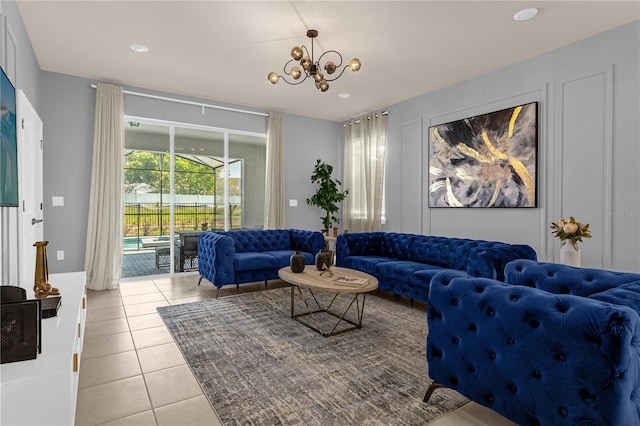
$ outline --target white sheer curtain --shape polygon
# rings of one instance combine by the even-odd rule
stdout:
[[[85,257],[85,266],[87,277],[87,288],[94,290],[113,289],[119,287],[123,238],[122,215],[124,131],[123,125],[124,111],[124,101],[122,87],[100,83],[97,85],[96,98],[91,185]]]
[[[271,112],[267,120],[266,174],[265,189],[265,210],[264,225],[266,229],[287,228],[286,204],[285,157],[285,143],[284,120],[282,114]]]
[[[343,205],[343,228],[351,232],[369,232],[381,230],[384,195],[384,173],[385,151],[387,136],[387,114],[379,113],[364,117],[345,125],[344,167],[344,187],[350,191]]]

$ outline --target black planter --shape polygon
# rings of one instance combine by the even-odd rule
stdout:
[[[321,251],[316,254],[315,259],[316,268],[321,271],[326,269],[333,264],[333,252],[329,250],[324,250],[326,251]]]
[[[291,256],[290,261],[290,265],[292,272],[296,273],[300,273],[304,271],[306,262],[305,259],[304,255],[302,255],[300,251],[297,251]]]

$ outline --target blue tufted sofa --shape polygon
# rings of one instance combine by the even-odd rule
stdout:
[[[272,229],[270,230],[242,230],[207,232],[201,234],[198,239],[198,268],[200,276],[198,286],[204,277],[217,287],[216,298],[221,287],[228,284],[236,284],[260,281],[266,281],[279,278],[277,272],[280,268],[290,265],[290,257],[296,251],[300,251],[304,255],[307,264],[315,264],[315,254],[325,248],[324,236],[319,232],[293,229]]]
[[[358,270],[371,274],[378,279],[378,288],[421,301],[427,302],[430,281],[435,274],[447,269],[463,271],[472,276],[488,277],[502,280],[504,267],[511,260],[521,258],[536,259],[536,252],[528,245],[513,245],[505,243],[476,240],[419,235],[402,233],[371,232],[369,233],[349,233],[339,235],[336,242],[336,265]]]
[[[521,425],[640,425],[640,274],[624,273],[516,259],[505,267],[505,283],[496,280],[463,276],[454,272],[443,272],[432,279],[427,311],[428,333],[426,346],[429,375],[435,381],[425,395],[425,402],[436,387],[441,385],[455,389],[470,399],[488,407]]]

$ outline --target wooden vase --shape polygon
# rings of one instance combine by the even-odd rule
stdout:
[[[324,250],[317,253],[315,257],[315,261],[316,267],[319,271],[323,271],[328,269],[333,263],[333,252],[329,250]]]

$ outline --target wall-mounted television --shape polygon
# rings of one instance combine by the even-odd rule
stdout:
[[[18,173],[16,100],[15,88],[2,68],[0,67],[1,74],[0,81],[0,123],[1,127],[0,152],[0,206],[7,207],[18,207],[19,203],[18,194]]]

